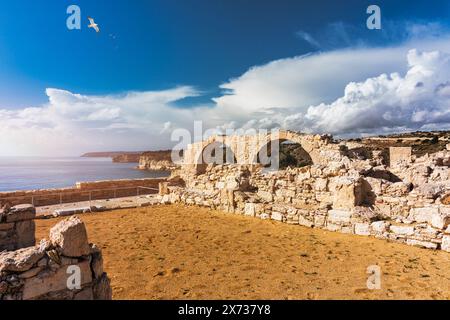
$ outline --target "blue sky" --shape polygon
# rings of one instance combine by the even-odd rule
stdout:
[[[39,104],[46,102],[45,87],[58,87],[86,94],[102,94],[133,90],[158,90],[182,84],[193,85],[208,93],[215,94],[219,84],[243,73],[250,67],[281,58],[305,54],[318,49],[296,36],[296,32],[303,30],[315,34],[323,31],[327,24],[344,23],[352,27],[360,38],[371,44],[379,45],[402,40],[402,34],[385,37],[382,32],[369,31],[365,27],[365,8],[374,1],[345,1],[345,6],[336,1],[290,1],[160,0],[147,1],[137,0],[126,1],[112,0],[56,0],[34,1],[25,0],[7,1],[2,0],[0,14],[0,106],[10,108]],[[432,6],[429,1],[390,1],[377,1],[383,10],[383,18],[395,21],[418,20],[447,21],[450,13],[448,1],[434,1]],[[80,5],[83,20],[81,31],[69,31],[65,26],[66,10],[69,4]],[[97,35],[87,28],[87,16],[94,16],[102,29],[101,35]],[[348,45],[345,40],[331,35],[328,40],[328,48]]]
[[[226,128],[240,126],[271,127],[267,119],[282,114],[284,118],[278,122],[297,130],[322,131],[326,128],[337,134],[355,132],[363,134],[383,130],[434,128],[442,122],[435,120],[412,121],[414,115],[423,109],[419,102],[406,116],[405,125],[398,119],[394,122],[391,110],[387,110],[382,121],[373,127],[373,119],[349,118],[356,126],[336,124],[330,128],[325,119],[306,120],[308,107],[324,103],[328,111],[344,93],[348,84],[395,72],[405,76],[411,62],[429,59],[418,52],[417,57],[407,54],[410,49],[446,51],[449,32],[450,5],[448,1],[397,1],[333,1],[199,0],[108,0],[74,0],[10,1],[0,0],[0,118],[8,129],[9,138],[0,139],[0,147],[15,149],[15,154],[36,154],[35,141],[28,141],[37,135],[42,139],[64,132],[66,140],[75,136],[77,131],[95,132],[95,144],[91,136],[81,137],[64,150],[65,155],[71,147],[76,152],[104,149],[149,149],[169,146],[167,130],[188,125],[186,121],[202,120],[212,127]],[[382,30],[367,30],[366,25],[366,8],[371,4],[380,5],[382,12]],[[66,27],[66,8],[73,3],[81,7],[82,29],[70,31]],[[94,17],[101,29],[100,35],[88,28],[88,16]],[[35,130],[27,135],[18,134],[22,127]],[[143,127],[154,127],[153,132],[147,131]],[[430,111],[438,108],[433,103]],[[61,141],[50,144],[61,146]]]

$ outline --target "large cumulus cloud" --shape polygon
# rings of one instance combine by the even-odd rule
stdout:
[[[230,129],[269,129],[277,127],[307,132],[330,133],[342,136],[406,130],[450,129],[450,38],[441,35],[438,39],[422,39],[405,43],[396,47],[344,49],[272,61],[264,65],[252,67],[240,76],[230,80],[221,85],[223,93],[208,105],[200,105],[190,108],[175,107],[177,101],[201,95],[200,91],[191,86],[181,86],[159,91],[131,92],[121,94],[96,96],[79,94],[59,89],[47,89],[48,104],[21,109],[0,108],[0,155],[76,155],[87,151],[118,150],[146,150],[172,147],[178,141],[171,141],[171,132],[177,128],[185,128],[192,131],[194,121],[202,120],[204,129],[213,128],[225,132]]]

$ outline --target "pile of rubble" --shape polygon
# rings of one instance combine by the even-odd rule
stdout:
[[[267,172],[259,165],[209,165],[205,173],[198,175],[186,172],[178,177],[183,179],[185,186],[163,182],[160,187],[161,202],[165,204],[174,203],[204,206],[232,213],[334,231],[359,235],[376,237],[432,249],[440,249],[450,252],[450,151],[447,150],[415,159],[408,150],[393,148],[390,151],[391,164],[382,152],[371,152],[369,157],[356,156],[345,146],[341,146],[341,158],[334,156],[327,163],[316,164],[301,168],[289,168],[283,171]]]

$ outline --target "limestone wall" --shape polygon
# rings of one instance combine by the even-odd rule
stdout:
[[[263,219],[270,219],[288,223],[359,235],[376,237],[432,249],[441,249],[450,252],[450,208],[448,200],[450,196],[450,151],[443,151],[436,154],[417,159],[413,163],[402,162],[391,168],[380,164],[379,159],[353,160],[345,157],[338,161],[331,159],[326,165],[318,164],[306,167],[266,173],[260,167],[232,165],[209,166],[204,174],[198,175],[185,174],[183,177],[187,187],[169,187],[161,196],[161,203],[183,203],[189,205],[198,205]]]
[[[11,208],[7,206],[0,210],[0,252],[5,250],[8,251],[15,250],[35,245],[35,224],[34,219],[36,215],[35,207],[28,205],[21,205]]]
[[[411,163],[412,149],[411,147],[390,147],[390,167],[393,168],[402,164],[407,164]]]
[[[137,194],[137,187],[144,187],[153,188],[156,190],[143,189],[139,189],[139,194],[153,194],[157,193],[159,183],[165,181],[165,178],[152,178],[150,179],[135,179],[113,180],[90,182],[83,182],[77,183],[75,187],[58,189],[47,189],[24,191],[0,192],[0,203],[7,203],[12,206],[25,203],[31,203],[37,206],[43,206],[64,203],[87,201],[91,198],[93,200],[121,197],[134,196]],[[120,190],[110,190],[115,188],[124,188]]]
[[[183,163],[186,169],[199,172],[199,167],[203,169],[202,154],[208,146],[214,143],[220,143],[230,148],[236,159],[236,163],[240,165],[247,165],[256,164],[258,153],[272,141],[289,141],[300,144],[305,150],[311,158],[314,164],[324,164],[331,158],[340,159],[341,155],[339,145],[332,143],[332,137],[328,135],[309,135],[291,131],[279,130],[267,134],[245,135],[233,135],[229,136],[221,135],[214,135],[203,141],[190,144],[184,154]]]
[[[0,253],[0,300],[110,300],[112,295],[109,278],[103,270],[103,262],[101,250],[94,245],[89,244],[84,224],[78,217],[74,216],[66,220],[60,222],[51,229],[48,240],[42,240],[39,245],[25,248],[14,251],[8,251]]]

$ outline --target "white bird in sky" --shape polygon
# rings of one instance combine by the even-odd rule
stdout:
[[[97,32],[97,33],[101,31],[100,30],[98,26],[98,24],[96,24],[93,18],[89,17],[88,18],[89,22],[90,20],[90,25],[87,27],[92,28]]]

